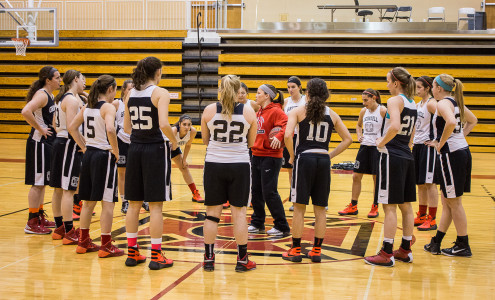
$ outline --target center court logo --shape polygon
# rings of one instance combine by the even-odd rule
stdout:
[[[327,228],[322,247],[322,261],[342,261],[361,258],[365,255],[373,230],[381,230],[382,224],[375,221],[344,216],[327,216]],[[205,212],[199,211],[178,210],[164,212],[164,231],[162,247],[164,251],[197,252],[202,254],[204,250],[203,237],[203,225],[205,218]],[[285,237],[273,237],[266,234],[249,234],[248,250],[252,256],[260,256],[278,258],[290,248],[292,241],[291,236]],[[233,232],[233,225],[230,212],[224,212],[220,219],[215,249],[220,254],[228,254],[237,255],[237,250]],[[305,217],[301,246],[303,252],[310,252],[314,237],[314,217]],[[138,234],[138,243],[141,249],[150,249],[150,245],[149,216],[140,219],[140,230]],[[126,248],[125,226],[113,231],[112,236],[117,242],[119,248]],[[272,218],[267,218],[265,224],[273,224]],[[292,216],[287,216],[289,223],[291,223]],[[198,260],[202,259],[202,255],[198,255]]]

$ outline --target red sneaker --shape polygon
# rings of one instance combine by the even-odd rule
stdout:
[[[393,254],[390,254],[386,253],[382,248],[378,254],[374,256],[365,257],[365,263],[376,266],[394,267],[395,262]]]
[[[40,224],[46,228],[56,228],[56,223],[47,219],[48,215],[47,216],[46,211],[40,209],[39,212],[39,214]]]
[[[285,260],[287,260],[293,262],[302,262],[301,247],[294,247],[292,248],[291,248],[286,252],[282,254],[282,258]]]
[[[62,223],[62,226],[59,227],[54,230],[52,234],[52,239],[55,240],[60,240],[64,238],[65,234],[65,227]]]
[[[369,213],[368,214],[368,218],[375,218],[379,216],[378,207],[378,205],[375,205],[373,204],[371,209]]]
[[[401,246],[399,249],[394,251],[393,254],[394,259],[397,260],[408,263],[412,263],[413,261],[412,251],[410,250],[404,250]]]
[[[230,205],[228,201],[222,205],[223,209],[226,209],[230,207]]]
[[[65,235],[63,239],[63,245],[77,245],[79,241],[80,231],[80,229],[79,228],[75,229],[74,226],[69,232],[65,233]]]
[[[423,224],[426,220],[427,216],[426,214],[424,215],[420,215],[419,211],[418,213],[417,211],[417,216],[414,220],[414,226],[418,226]]]
[[[78,201],[80,202],[78,204],[74,204],[73,207],[73,214],[75,214],[79,216],[81,212],[82,206],[82,201]]]
[[[72,215],[74,221],[79,221],[80,219],[80,215],[78,215],[73,212]]]
[[[173,260],[169,259],[166,258],[160,250],[155,250],[153,249],[151,250],[152,258],[149,264],[149,268],[152,270],[158,270],[164,268],[172,267],[173,265]]]
[[[204,203],[204,199],[201,196],[198,190],[195,190],[193,194],[192,201],[195,202],[200,203]]]
[[[310,258],[312,262],[318,263],[321,262],[321,247],[313,247],[312,250],[304,255],[305,258]]]
[[[24,232],[28,234],[33,234],[46,235],[51,233],[52,231],[49,229],[44,227],[40,222],[39,218],[31,218],[27,223],[24,229]]]
[[[428,214],[426,221],[418,227],[419,232],[420,231],[424,231],[435,230],[437,229],[436,220],[437,219],[433,218],[429,215]]]
[[[104,245],[101,246],[98,252],[98,255],[100,258],[115,257],[124,255],[124,251],[118,248],[112,244],[112,241],[110,241]]]
[[[237,263],[235,269],[236,272],[244,272],[257,269],[256,268],[256,263],[253,261],[249,260],[248,255],[247,253],[244,258],[241,261],[238,255],[237,258]]]
[[[129,267],[132,267],[145,262],[146,260],[146,256],[142,255],[140,255],[139,249],[136,245],[136,247],[128,247],[128,257],[126,260],[125,265]]]
[[[87,239],[78,242],[78,245],[76,249],[76,253],[81,254],[83,254],[87,252],[94,252],[99,251],[100,247],[92,242],[91,238],[87,238]]]
[[[344,210],[338,212],[340,216],[341,215],[357,215],[358,213],[357,205],[352,205],[352,203],[349,203]]]

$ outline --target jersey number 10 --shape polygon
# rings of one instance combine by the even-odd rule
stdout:
[[[307,138],[307,140],[311,141],[315,140],[318,142],[326,142],[328,137],[328,132],[329,124],[326,122],[320,122],[316,127],[316,132],[315,134],[314,126],[313,122],[309,122],[310,126]],[[322,135],[323,132],[323,137]]]

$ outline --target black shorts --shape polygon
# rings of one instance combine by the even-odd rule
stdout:
[[[172,200],[171,177],[171,167],[170,146],[168,141],[161,143],[147,144],[131,143],[129,147],[125,181],[125,199],[132,201],[161,202]]]
[[[311,197],[313,205],[326,207],[328,205],[328,201],[330,190],[331,175],[330,174],[330,158],[328,154],[310,153],[302,153],[296,157],[294,162],[292,186],[291,187],[291,201],[300,204],[309,205],[309,198]]]
[[[406,202],[416,202],[416,188],[415,179],[414,160],[407,159],[400,157],[383,153],[380,154],[375,190],[375,201],[382,204],[402,204]]]
[[[205,194],[205,206],[212,206],[221,205],[228,201],[233,207],[242,207],[247,206],[251,199],[251,168],[250,163],[223,163],[205,162],[203,177],[203,183]]]
[[[175,150],[171,151],[171,157],[172,159],[181,154],[182,154],[182,152],[180,148],[181,147],[177,147]]]
[[[80,177],[79,196],[80,200],[94,201],[118,202],[117,172],[116,159],[110,151],[96,148],[89,146],[83,156]]]
[[[51,161],[52,145],[46,142],[42,141],[38,142],[29,137],[26,143],[25,177],[25,185],[43,186],[48,185],[50,180],[50,171]]]
[[[118,142],[119,155],[119,159],[117,162],[117,166],[125,168],[127,163],[127,158],[129,146],[129,144],[124,142],[119,138],[117,138]]]
[[[438,173],[439,170],[437,166],[437,152],[435,148],[428,146],[424,144],[414,144],[412,151],[415,163],[416,183],[417,185],[428,184],[436,184],[440,183]]]
[[[293,165],[289,163],[290,157],[290,155],[287,149],[287,148],[284,147],[283,152],[282,168],[291,169],[293,168]],[[294,134],[293,141],[293,146],[295,150],[295,148],[297,138],[297,134]]]
[[[68,138],[58,137],[54,140],[51,162],[50,182],[50,186],[54,188],[61,188],[64,190],[76,191],[78,185],[82,158],[82,153],[74,140]]]
[[[378,162],[379,154],[376,146],[361,145],[358,151],[354,165],[353,173],[369,174],[376,175],[377,173]]]
[[[462,196],[464,192],[470,192],[471,182],[472,158],[469,148],[465,148],[453,152],[440,154],[439,161],[441,172],[441,177],[440,188],[445,198],[454,198]]]

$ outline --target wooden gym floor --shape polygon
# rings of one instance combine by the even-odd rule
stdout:
[[[371,267],[363,262],[363,256],[377,253],[383,237],[383,210],[377,219],[366,219],[371,203],[372,181],[370,176],[364,176],[359,216],[353,217],[342,217],[337,214],[350,200],[352,177],[350,173],[333,173],[327,223],[328,227],[323,246],[323,260],[321,264],[287,262],[281,259],[281,253],[290,247],[291,237],[278,239],[263,235],[251,235],[248,247],[251,257],[257,264],[257,270],[246,273],[235,273],[236,245],[233,237],[229,210],[224,210],[219,229],[219,238],[216,244],[217,259],[216,270],[211,273],[202,272],[201,265],[204,250],[202,232],[204,206],[191,201],[191,194],[179,171],[173,168],[173,201],[164,204],[164,233],[163,244],[167,257],[175,260],[173,268],[150,272],[146,263],[133,268],[124,267],[125,257],[99,259],[96,253],[77,255],[74,246],[62,246],[61,241],[53,241],[50,236],[27,235],[23,231],[27,218],[27,197],[29,186],[24,186],[24,155],[25,141],[2,139],[0,143],[0,272],[0,299],[38,298],[63,299],[79,298],[134,299],[292,299],[449,299],[495,299],[495,162],[495,154],[474,153],[472,192],[463,199],[468,218],[469,234],[473,258],[454,258],[430,255],[421,249],[435,232],[420,232],[415,229],[417,241],[413,247],[414,263],[408,264],[397,262],[394,268]],[[202,194],[202,172],[205,150],[204,145],[193,145],[189,160],[193,177]],[[126,247],[124,220],[118,203],[114,210],[113,237],[119,247]],[[142,212],[139,243],[149,257],[149,215]],[[302,245],[309,249],[313,240],[312,209],[308,208]],[[283,200],[289,196],[287,172],[281,172],[279,190]],[[100,207],[97,206],[90,233],[98,244]],[[346,151],[332,162],[353,161],[356,153],[355,149]],[[52,220],[51,204],[52,190],[48,187],[45,196],[45,208]],[[455,240],[455,229],[452,224],[443,243],[444,248]],[[291,220],[290,204],[285,202],[289,224]],[[396,245],[400,243],[401,231],[397,230]],[[267,230],[271,228],[271,220],[267,220]]]

